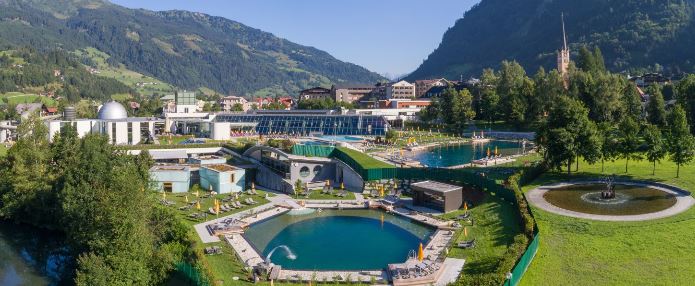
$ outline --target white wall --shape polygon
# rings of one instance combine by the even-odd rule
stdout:
[[[213,140],[230,140],[231,138],[230,129],[231,131],[231,123],[227,122],[214,122],[212,125],[211,136]]]

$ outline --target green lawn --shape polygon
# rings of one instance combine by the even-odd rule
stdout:
[[[513,241],[514,236],[520,233],[520,229],[516,207],[507,202],[503,201],[498,197],[487,195],[484,201],[479,205],[469,209],[474,222],[473,226],[466,226],[467,232],[467,237],[463,231],[456,232],[457,237],[456,241],[459,242],[476,239],[476,247],[469,249],[462,249],[454,247],[449,253],[449,257],[460,258],[466,259],[466,263],[464,267],[464,274],[479,274],[491,272],[496,270],[497,263],[501,257],[506,253],[507,248]],[[459,215],[464,214],[463,209],[441,216],[447,219],[453,219]]]
[[[4,144],[0,144],[0,156],[5,156],[7,153],[8,149]]]
[[[41,102],[49,106],[57,106],[57,102],[52,98],[40,96],[36,94],[32,94],[19,92],[9,92],[0,94],[0,105],[5,104],[5,99],[7,99],[9,104],[32,103],[39,99],[41,100]]]
[[[533,212],[536,218],[540,232],[540,245],[539,250],[522,281],[521,285],[691,285],[695,272],[695,208],[669,218],[640,222],[602,222],[571,218],[553,214],[534,208]],[[604,174],[614,174],[633,179],[657,181],[679,186],[690,191],[695,190],[694,164],[682,167],[680,178],[675,178],[675,165],[669,162],[657,165],[656,176],[651,175],[652,169],[651,163],[645,161],[637,162],[630,162],[629,173],[625,174],[625,160],[606,164]],[[551,172],[541,176],[530,185],[524,187],[525,192],[540,185],[569,179],[565,173]],[[582,163],[578,174],[572,175],[571,179],[601,176],[601,163],[592,166]]]
[[[355,195],[353,192],[347,191],[346,192],[347,195],[344,197],[338,197],[336,194],[340,193],[340,189],[336,188],[334,188],[334,193],[333,195],[329,194],[323,194],[322,195],[321,190],[314,190],[309,193],[309,197],[306,199],[313,200],[353,200],[355,199]],[[299,195],[298,199],[302,199],[304,197],[300,196]]]
[[[375,159],[371,156],[361,152],[343,147],[336,147],[336,150],[340,151],[349,157],[355,160],[355,162],[365,169],[388,168],[393,168],[393,165],[384,162],[379,160]]]
[[[179,207],[186,205],[185,201],[187,196],[189,203],[197,199],[193,192],[185,193],[167,193],[166,200],[175,202],[177,204],[171,207],[177,210],[175,211],[180,214],[182,219],[190,225],[194,225],[204,221],[200,219],[198,220],[189,218],[189,214],[197,212],[208,213],[208,209],[214,206],[214,199],[222,200],[230,195],[228,194],[216,195],[211,197],[205,198],[203,196],[206,192],[200,191],[200,206],[201,206],[199,211],[194,207],[189,210],[185,211],[178,210]],[[227,212],[221,213],[220,217],[247,210],[269,202],[264,198],[266,193],[257,189],[258,195],[248,195],[244,194],[239,196],[240,203],[241,201],[244,208],[237,209]],[[250,205],[243,204],[243,201],[250,197],[258,204]],[[207,216],[207,220],[212,220],[218,217],[210,214],[209,214]],[[163,198],[162,193],[158,194],[158,198]],[[273,196],[273,194],[268,194],[269,196]]]

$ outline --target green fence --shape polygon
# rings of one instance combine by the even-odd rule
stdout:
[[[517,263],[511,272],[511,279],[507,280],[506,285],[514,286],[518,285],[527,269],[534,257],[537,252],[540,238],[537,231],[533,238],[531,242],[524,253],[517,262]]]
[[[176,265],[176,272],[183,277],[186,281],[187,285],[202,286],[210,286],[210,285],[197,268],[190,264],[185,262],[181,262]]]

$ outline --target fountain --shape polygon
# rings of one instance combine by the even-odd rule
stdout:
[[[270,258],[275,251],[280,248],[281,249],[285,250],[286,254],[286,258],[287,258],[291,260],[295,260],[297,257],[291,250],[288,246],[284,245],[279,245],[271,250],[266,257],[265,262],[266,260],[266,263],[270,264],[271,262]]]
[[[614,175],[612,176],[608,176],[603,179],[603,181],[606,186],[606,190],[601,192],[601,198],[604,199],[613,199],[616,197],[614,181]]]

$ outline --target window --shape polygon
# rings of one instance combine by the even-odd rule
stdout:
[[[231,183],[235,183],[235,175],[234,173],[230,173],[230,181]]]
[[[322,168],[322,166],[320,165],[318,165],[314,167],[313,170],[313,174],[316,176],[321,172]]]
[[[163,185],[163,191],[166,192],[172,192],[173,188],[173,183],[169,182],[164,182]]]
[[[300,174],[301,177],[305,178],[309,176],[310,171],[308,167],[307,166],[303,166],[300,170],[299,174]]]

